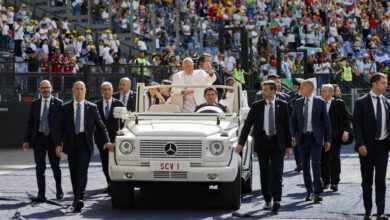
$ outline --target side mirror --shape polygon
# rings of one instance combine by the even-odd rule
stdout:
[[[244,107],[240,109],[240,119],[242,120],[246,120],[247,117],[249,113],[250,109],[251,108],[246,107],[246,108]]]
[[[118,119],[122,119],[125,114],[127,113],[127,108],[125,107],[115,107],[113,112],[114,118]]]

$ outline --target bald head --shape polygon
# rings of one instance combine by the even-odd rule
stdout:
[[[311,97],[312,94],[314,89],[314,85],[313,81],[309,80],[305,80],[301,83],[300,90],[301,94],[306,97],[308,98]]]
[[[125,94],[129,92],[131,88],[131,82],[129,78],[128,77],[125,77],[121,78],[121,79],[119,83],[119,90],[121,94]]]
[[[46,80],[42,80],[40,83],[39,91],[40,91],[42,97],[45,99],[49,98],[52,92],[52,87],[50,81]]]
[[[86,89],[84,82],[80,81],[78,81],[74,83],[72,90],[74,97],[74,98],[77,102],[81,102],[84,98],[85,97]]]

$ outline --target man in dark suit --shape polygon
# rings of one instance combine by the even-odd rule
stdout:
[[[281,91],[281,78],[280,76],[275,74],[272,74],[267,77],[267,80],[271,80],[275,82],[277,86],[276,94],[276,98],[286,101],[290,100],[289,99],[289,95]],[[257,94],[256,92],[255,101],[258,101],[265,98],[262,95],[262,91],[259,91]]]
[[[110,142],[109,136],[104,124],[101,119],[96,105],[84,99],[86,91],[85,85],[81,80],[74,83],[72,90],[75,99],[62,105],[59,120],[57,126],[57,131],[55,139],[56,151],[57,156],[61,158],[62,152],[67,153],[73,192],[75,197],[72,205],[75,211],[80,211],[84,205],[83,200],[85,188],[86,189],[88,168],[91,157],[94,152],[94,140],[93,136],[95,127],[100,130],[104,143],[103,149],[110,149],[110,152],[114,150],[113,146]]]
[[[342,99],[335,99],[332,97],[334,94],[334,87],[330,84],[326,84],[322,85],[321,92],[321,97],[325,100],[327,112],[329,116],[331,124],[332,132],[332,146],[328,152],[325,152],[323,147],[321,158],[321,172],[323,183],[323,189],[328,189],[330,184],[331,184],[330,188],[334,191],[338,191],[338,185],[340,181],[341,166],[340,157],[340,151],[342,142],[348,142],[349,133],[351,133],[351,122],[348,116],[348,112]]]
[[[372,88],[370,93],[358,99],[355,103],[355,107],[353,115],[353,124],[356,141],[356,145],[355,149],[359,154],[361,168],[363,196],[365,211],[365,219],[371,219],[372,199],[372,188],[374,172],[375,169],[375,188],[377,212],[377,219],[387,219],[384,214],[385,206],[386,182],[386,171],[388,163],[388,154],[390,146],[390,137],[389,133],[390,125],[390,101],[382,95],[387,90],[387,77],[381,73],[375,73],[372,77],[370,81]]]
[[[115,142],[116,132],[121,128],[119,119],[115,119],[113,115],[113,111],[115,107],[124,107],[124,104],[120,101],[112,97],[113,91],[113,85],[109,82],[103,82],[101,85],[101,93],[103,97],[96,102],[100,116],[108,132],[111,144]],[[104,149],[104,145],[105,141],[103,137],[104,137],[100,130],[96,129],[94,135],[95,141],[99,151],[102,164],[103,173],[105,175],[108,186],[111,182],[108,172],[108,155],[109,157],[108,149]]]
[[[58,120],[60,109],[62,104],[62,100],[56,98],[51,95],[52,89],[51,83],[47,80],[41,81],[39,90],[41,95],[41,98],[35,100],[31,103],[28,119],[26,132],[22,149],[26,152],[30,145],[34,150],[34,158],[36,165],[36,173],[38,189],[38,196],[31,200],[38,202],[46,202],[45,191],[45,180],[46,158],[46,152],[47,152],[55,180],[56,184],[56,198],[59,199],[63,198],[63,194],[61,182],[60,158],[56,157],[55,150],[54,140],[56,129],[55,131],[55,126]]]
[[[331,127],[329,118],[326,109],[326,105],[325,101],[318,97],[313,97],[314,83],[310,80],[304,80],[301,85],[300,90],[303,97],[298,99],[295,101],[291,117],[291,124],[292,142],[293,146],[298,145],[300,148],[301,157],[302,161],[304,182],[307,190],[306,201],[311,201],[313,192],[314,192],[314,202],[318,203],[323,200],[320,195],[323,191],[321,177],[321,154],[322,146],[324,146],[326,152],[330,149],[331,135]],[[310,163],[312,165],[313,177],[313,181],[310,172]]]
[[[212,72],[216,77],[216,79],[212,85],[224,85],[223,79],[219,74],[219,73],[212,69],[211,55],[208,53],[204,53],[199,57],[199,61],[200,69],[205,70],[207,73]],[[223,93],[223,89],[219,88],[217,90],[218,100],[220,100]]]
[[[263,196],[265,201],[264,209],[266,210],[271,209],[271,201],[273,198],[273,204],[272,211],[279,211],[282,192],[282,179],[284,159],[284,154],[288,158],[291,154],[291,138],[289,120],[288,106],[286,102],[275,97],[276,89],[276,83],[270,80],[262,83],[262,93],[265,99],[263,99],[253,104],[248,115],[241,133],[238,144],[235,150],[238,154],[241,151],[246,141],[252,125],[254,126],[253,131],[255,142],[255,150],[258,156],[260,168],[260,178]]]
[[[200,105],[196,106],[195,111],[193,112],[195,112],[199,109],[206,106],[214,106],[219,108],[224,112],[226,113],[227,111],[226,106],[223,105],[217,102],[217,91],[216,89],[212,87],[209,87],[204,90],[204,98],[206,101],[207,102]]]
[[[302,96],[299,91],[300,90],[300,86],[303,80],[304,79],[298,78],[294,78],[293,81],[294,90],[289,93],[289,98],[288,102],[289,110],[290,115],[291,115],[293,108],[293,106],[296,100],[302,97]],[[296,166],[297,166],[294,170],[298,172],[302,171],[302,166],[301,157],[300,153],[299,148],[296,144],[293,148],[294,156],[294,158],[296,162]]]
[[[113,97],[116,99],[120,100],[124,104],[128,111],[134,112],[136,107],[136,94],[135,92],[131,90],[131,82],[129,78],[125,77],[121,79],[119,85],[119,92],[113,94]]]

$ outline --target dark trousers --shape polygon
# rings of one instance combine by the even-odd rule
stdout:
[[[89,163],[91,158],[91,154],[87,144],[85,134],[81,133],[83,134],[75,135],[75,140],[74,147],[73,151],[68,154],[68,160],[70,172],[73,194],[78,198],[83,199],[84,193],[87,183],[87,178]]]
[[[108,164],[109,150],[107,149],[103,150],[103,145],[99,146],[98,147],[100,153],[100,156],[102,165],[102,169],[104,174],[106,178],[107,184],[110,184],[111,182],[111,180],[109,176],[108,169]]]
[[[300,153],[299,148],[300,147],[297,146],[293,147],[294,156],[295,160],[297,166],[302,166],[301,156]]]
[[[38,189],[38,195],[45,195],[45,186],[46,188],[45,181],[46,159],[46,153],[47,151],[49,160],[56,184],[57,189],[61,188],[61,172],[59,164],[60,164],[60,158],[56,156],[55,151],[55,146],[52,140],[50,135],[48,136],[39,135],[37,142],[33,147],[34,151],[34,158],[36,165],[36,173]]]
[[[22,52],[21,47],[22,40],[15,40],[14,43],[15,41],[15,46],[14,51],[15,49],[15,55],[18,56],[22,56]]]
[[[274,201],[281,201],[282,189],[282,179],[284,159],[284,153],[280,152],[277,142],[276,136],[270,140],[265,140],[262,146],[267,146],[268,150],[262,150],[256,154],[258,155],[260,170],[260,179],[263,197],[266,202],[271,202],[272,197]]]
[[[302,135],[302,139],[300,145],[299,144],[300,150],[299,148],[301,154],[303,173],[304,181],[306,187],[307,193],[313,193],[313,188],[315,193],[320,193],[323,191],[321,177],[321,152],[322,146],[317,146],[313,134],[308,135]],[[313,181],[310,171],[310,163],[312,165]]]
[[[321,172],[322,180],[324,184],[339,184],[340,180],[341,166],[340,156],[341,142],[339,141],[333,141],[330,150],[326,153],[323,147],[322,149],[321,158]]]
[[[361,168],[362,182],[363,195],[364,205],[366,211],[371,211],[372,207],[372,190],[374,170],[375,168],[375,191],[376,197],[377,215],[381,215],[384,214],[385,205],[386,183],[386,176],[388,160],[389,144],[390,144],[387,140],[383,141],[376,142],[372,145],[373,151],[368,153],[365,157],[359,155]]]

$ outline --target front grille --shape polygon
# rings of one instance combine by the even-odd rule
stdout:
[[[175,141],[163,140],[140,140],[140,158],[179,158],[177,159],[184,158],[190,158],[194,159],[198,158],[202,158],[202,140],[179,140]],[[177,147],[176,152],[172,155],[168,155],[165,151],[165,146],[169,143],[173,143]]]
[[[171,171],[154,171],[153,173],[153,177],[156,179],[187,179],[187,172]]]

